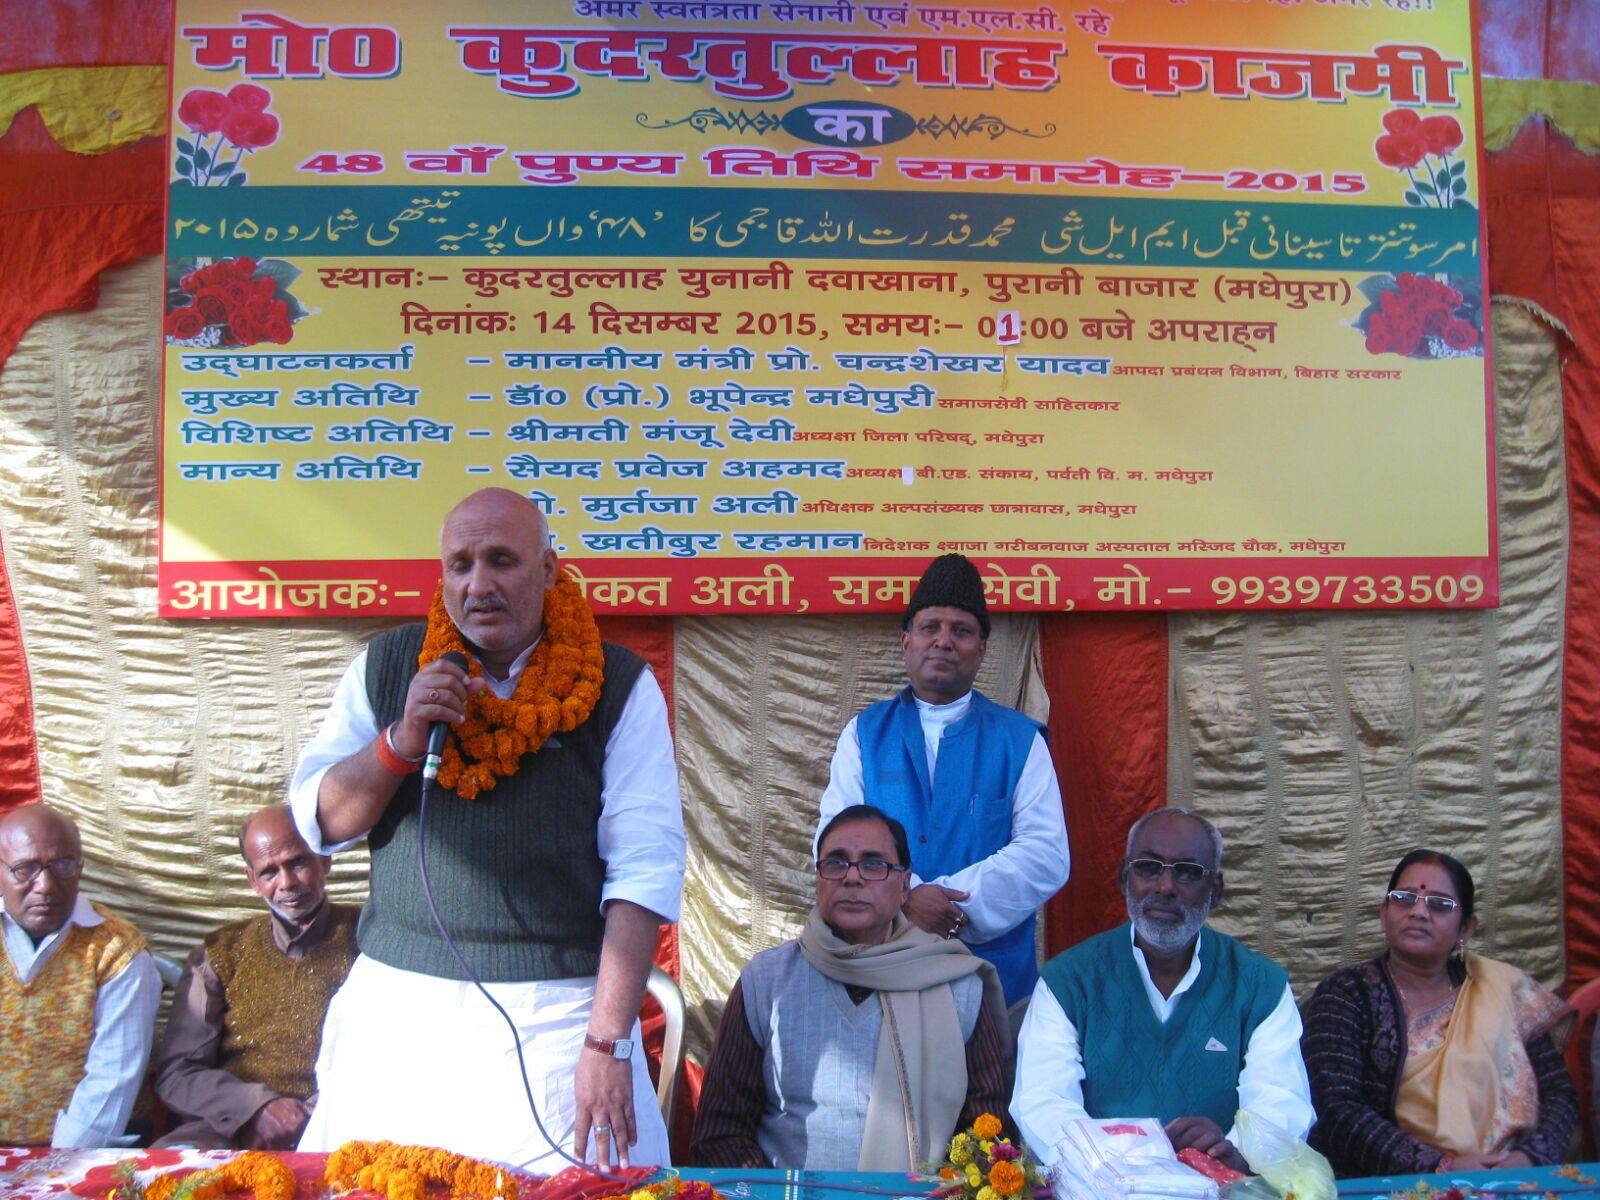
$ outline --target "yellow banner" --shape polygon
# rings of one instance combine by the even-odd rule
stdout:
[[[976,560],[1003,608],[1404,607],[1492,603],[1497,599],[1473,43],[1467,5],[1209,0],[955,6],[726,0],[576,0],[572,3],[281,4],[270,12],[178,0],[175,39],[163,435],[161,612],[173,616],[421,612],[432,589],[437,519],[468,490],[496,484],[528,495],[603,611],[673,612],[893,610],[929,555],[955,548]]]

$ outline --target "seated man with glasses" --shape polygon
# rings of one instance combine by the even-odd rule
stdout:
[[[1056,956],[1043,969],[1020,1034],[1017,1076],[1011,1109],[1025,1138],[1044,1161],[1053,1162],[1069,1121],[1082,1118],[1157,1117],[1177,1149],[1195,1148],[1236,1170],[1247,1170],[1232,1127],[1236,1110],[1249,1109],[1302,1139],[1315,1119],[1300,1050],[1301,1021],[1284,969],[1205,924],[1222,891],[1222,837],[1211,823],[1185,809],[1167,808],[1146,815],[1132,827],[1120,876],[1130,921]]]
[[[0,1145],[100,1147],[120,1144],[148,1062],[162,984],[141,935],[130,923],[78,894],[83,859],[79,834],[70,818],[37,803],[0,816],[0,891],[4,900],[3,929],[8,965],[0,976]]]
[[[690,1158],[704,1166],[849,1171],[907,1171],[941,1157],[952,1133],[985,1112],[1005,1113],[1006,1025],[1002,994],[994,966],[972,955],[961,941],[923,932],[900,912],[909,888],[911,860],[905,831],[899,822],[868,804],[845,807],[825,827],[818,841],[817,901],[799,938],[759,953],[743,971],[728,997],[707,1069]]]

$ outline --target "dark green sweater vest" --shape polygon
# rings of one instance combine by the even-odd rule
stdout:
[[[1050,961],[1040,973],[1077,1032],[1084,1068],[1083,1103],[1091,1118],[1155,1116],[1164,1124],[1182,1116],[1207,1116],[1225,1131],[1233,1125],[1238,1105],[1238,1080],[1251,1034],[1283,999],[1288,977],[1281,967],[1235,940],[1203,926],[1199,936],[1200,973],[1164,1024],[1154,1013],[1135,962],[1127,923],[1086,941]]]
[[[605,923],[599,909],[606,868],[597,849],[597,824],[602,806],[602,772],[606,745],[644,663],[627,649],[606,643],[604,679],[597,707],[578,729],[554,735],[542,748],[523,757],[517,772],[469,802],[436,785],[430,793],[426,825],[429,881],[439,914],[455,943],[480,980],[504,982],[587,976],[597,972]],[[424,898],[418,866],[419,774],[407,777],[369,837],[371,856],[370,892],[357,932],[362,953],[397,968],[450,979],[466,978],[435,928]],[[366,689],[380,728],[399,718],[425,630],[420,623],[384,633],[367,647]]]

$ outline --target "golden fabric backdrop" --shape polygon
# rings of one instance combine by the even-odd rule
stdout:
[[[1486,895],[1484,946],[1552,982],[1561,976],[1558,745],[1565,523],[1559,378],[1550,330],[1524,307],[1495,304],[1505,608],[1489,613],[1186,615],[1172,619],[1171,803],[1190,803],[1218,821],[1228,839],[1228,896],[1217,923],[1286,963],[1298,989],[1377,948],[1373,911],[1388,867],[1406,847],[1432,841],[1465,859]],[[0,374],[0,528],[28,652],[45,795],[80,820],[89,861],[85,891],[134,919],[161,952],[180,958],[213,925],[258,909],[242,878],[234,837],[241,817],[282,796],[293,763],[355,648],[381,626],[373,622],[166,622],[153,615],[160,262],[154,258],[105,275],[97,310],[48,316],[31,328]],[[903,684],[896,618],[681,618],[676,626],[675,727],[690,848],[681,945],[693,1049],[703,1053],[724,995],[748,955],[793,935],[811,899],[809,841],[834,742],[848,716]],[[1045,716],[1033,618],[999,617],[979,686],[997,699]],[[358,903],[365,890],[365,854],[357,850],[335,864],[333,894]]]
[[[1391,869],[1405,851],[1424,845],[1456,855],[1474,875],[1483,927],[1476,945],[1484,953],[1509,959],[1553,987],[1563,978],[1559,761],[1567,518],[1559,364],[1555,335],[1547,322],[1521,303],[1497,301],[1492,305],[1496,383],[1502,606],[1495,610],[1385,614],[1185,614],[1170,621],[1171,729],[1169,739],[1169,803],[1186,802],[1218,823],[1227,843],[1226,894],[1216,924],[1284,964],[1301,994],[1339,966],[1367,958],[1383,949],[1376,911]]]

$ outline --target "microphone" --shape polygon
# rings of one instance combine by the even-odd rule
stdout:
[[[430,727],[422,775],[424,783],[435,781],[442,762],[442,754],[446,736],[450,729],[448,721],[435,721]],[[459,652],[451,651],[443,655],[440,661],[447,661],[465,670],[469,665],[467,658]]]

